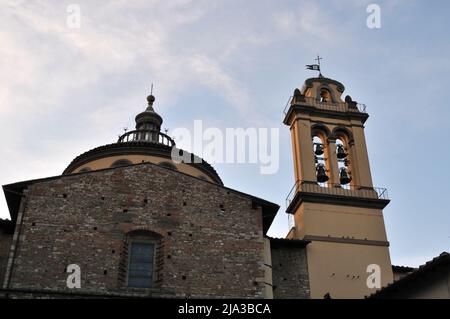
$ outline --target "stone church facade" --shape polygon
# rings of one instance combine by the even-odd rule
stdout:
[[[148,108],[136,116],[136,129],[122,135],[116,143],[98,147],[75,158],[60,176],[3,185],[11,220],[0,220],[0,297],[9,298],[322,298],[362,298],[376,291],[366,285],[367,265],[379,265],[382,286],[392,283],[394,274],[389,255],[389,245],[384,226],[382,210],[389,202],[385,190],[373,188],[363,129],[368,116],[365,109],[347,96],[343,101],[344,86],[339,82],[319,76],[306,81],[302,89],[296,89],[285,113],[284,123],[291,129],[296,183],[290,195],[287,213],[293,215],[294,225],[285,238],[269,238],[267,233],[279,209],[278,204],[226,187],[213,167],[192,154],[177,149],[174,141],[161,131],[162,117],[152,109],[155,98],[151,95],[147,98]],[[79,267],[80,285],[74,288],[68,284],[72,265]],[[192,161],[172,162],[173,153],[187,155]]]
[[[171,158],[176,143],[160,130],[163,119],[153,110],[154,97],[149,95],[147,109],[136,116],[136,130],[126,133],[115,143],[99,147],[80,155],[71,162],[62,175],[10,184],[3,187],[12,220],[2,220],[0,227],[0,273],[3,283],[0,296],[11,298],[95,298],[99,297],[160,298],[274,298],[271,263],[278,259],[275,275],[280,273],[279,287],[280,297],[286,296],[308,298],[309,287],[304,248],[308,242],[268,238],[266,234],[279,208],[277,204],[225,187],[216,171],[206,162],[191,154],[192,163],[175,163]],[[68,288],[68,265],[78,265],[81,277],[80,287]],[[283,267],[290,270],[294,264],[300,267],[295,273],[284,272]]]
[[[120,296],[185,297],[229,297],[260,298],[265,297],[264,234],[278,206],[264,201],[152,163],[143,163],[129,166],[75,174],[33,182],[26,186],[24,209],[18,212],[16,231],[19,237],[11,257],[13,266],[6,275],[10,288],[28,291],[44,291],[48,289],[58,292],[66,292],[67,264],[78,264],[81,269],[82,286],[77,293],[108,294]],[[152,286],[144,288],[127,286],[127,267],[130,243],[143,241],[155,244],[155,255]]]

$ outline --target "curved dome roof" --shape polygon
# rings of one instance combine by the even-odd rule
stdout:
[[[144,112],[140,113],[136,116],[136,130],[128,132],[119,137],[118,142],[97,147],[78,156],[72,161],[64,171],[63,174],[68,174],[77,173],[81,171],[101,169],[114,167],[117,162],[132,164],[144,162],[151,162],[183,172],[196,177],[205,179],[218,184],[224,185],[219,176],[212,166],[205,161],[194,154],[190,154],[191,163],[179,163],[172,160],[172,155],[173,151],[178,153],[187,151],[177,149],[174,140],[169,136],[160,132],[160,128],[163,121],[160,115],[153,110],[154,95],[147,96],[148,106]]]

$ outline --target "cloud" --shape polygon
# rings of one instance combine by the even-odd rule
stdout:
[[[342,41],[342,36],[338,36],[337,26],[332,18],[328,13],[320,4],[309,2],[304,2],[299,5],[294,10],[290,9],[274,14],[276,24],[284,36],[300,36],[305,43],[312,39],[318,43],[325,44],[328,46],[336,44],[338,41]]]
[[[5,1],[0,6],[0,70],[0,130],[3,137],[0,183],[4,184],[14,181],[59,174],[74,154],[85,151],[87,147],[105,143],[105,137],[101,137],[102,131],[112,142],[116,138],[105,133],[112,130],[121,132],[117,124],[136,112],[123,108],[131,102],[139,103],[136,107],[144,107],[144,91],[137,95],[138,88],[129,85],[130,74],[146,77],[145,82],[139,80],[138,89],[148,88],[150,80],[155,82],[160,89],[158,98],[167,100],[187,90],[193,85],[202,85],[213,91],[239,109],[244,110],[249,100],[244,87],[212,57],[196,52],[181,52],[174,42],[176,32],[197,21],[215,6],[208,1],[113,1],[106,5],[102,2],[81,1],[81,29],[68,29],[66,23],[66,4],[59,1]],[[123,91],[108,92],[102,91],[113,82]],[[0,215],[5,218],[6,206],[3,200]],[[76,133],[69,130],[76,127]]]
[[[188,64],[194,74],[198,77],[200,82],[218,92],[221,96],[229,101],[231,105],[235,105],[239,106],[240,111],[246,113],[248,112],[248,107],[250,104],[250,100],[248,94],[243,87],[243,85],[233,78],[225,71],[221,68],[219,64],[207,57],[202,55],[195,55],[189,58]]]
[[[245,123],[262,125],[273,122],[273,118],[262,114],[258,100],[259,96],[252,93],[248,84],[241,78],[243,70],[254,63],[251,55],[296,39],[300,35],[307,43],[317,39],[331,46],[337,37],[335,24],[318,4],[306,0],[292,7],[283,3],[275,6],[271,2],[244,6],[238,1],[175,0],[169,1],[156,0],[112,1],[77,1],[81,9],[81,29],[67,28],[67,5],[73,2],[50,0],[23,1],[9,0],[0,4],[0,105],[0,134],[5,137],[2,146],[0,184],[27,179],[59,174],[73,157],[91,147],[115,141],[116,136],[137,111],[145,107],[145,96],[152,81],[156,84],[158,101],[163,108],[173,104],[193,88],[211,93],[219,99]],[[6,208],[4,202],[0,214],[5,216]]]

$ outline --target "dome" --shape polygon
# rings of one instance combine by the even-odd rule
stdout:
[[[223,184],[219,176],[212,166],[205,161],[194,155],[190,155],[192,159],[191,163],[177,163],[172,160],[172,152],[174,148],[179,152],[187,152],[185,151],[176,149],[175,141],[169,136],[160,131],[161,125],[163,121],[161,116],[154,111],[153,106],[155,99],[153,95],[147,97],[148,106],[146,110],[138,114],[135,119],[136,123],[136,130],[126,132],[120,136],[116,143],[100,146],[84,153],[76,157],[63,172],[64,175],[78,173],[89,172],[101,169],[111,168],[148,162],[153,163],[165,168],[175,170],[211,182],[222,185]]]

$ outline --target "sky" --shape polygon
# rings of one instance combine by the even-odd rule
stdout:
[[[214,165],[226,186],[266,199],[280,205],[280,210],[269,232],[271,236],[284,237],[288,230],[285,199],[294,182],[289,128],[282,124],[284,106],[295,88],[301,87],[305,79],[316,76],[315,72],[305,70],[305,65],[313,63],[318,52],[322,57],[322,72],[325,76],[342,82],[353,99],[365,104],[370,115],[365,128],[374,186],[388,188],[391,203],[383,210],[393,264],[417,266],[450,249],[450,211],[447,206],[450,193],[450,150],[446,143],[450,138],[449,78],[450,64],[450,1],[390,0],[383,1],[347,0],[307,1],[271,0],[197,0],[29,1],[1,0],[0,7],[0,132],[2,139],[0,162],[0,185],[37,178],[59,175],[74,157],[97,146],[115,142],[125,127],[134,128],[134,116],[146,108],[146,98],[153,82],[156,101],[153,108],[164,118],[163,127],[170,131],[181,127],[192,128],[195,120],[202,120],[203,127],[228,128],[278,128],[280,137],[280,166],[275,174],[261,174],[259,165],[232,163]],[[372,3],[380,5],[381,28],[369,28],[367,6]],[[73,4],[80,9],[79,27],[73,27]],[[10,217],[2,195],[0,201],[0,218]]]

